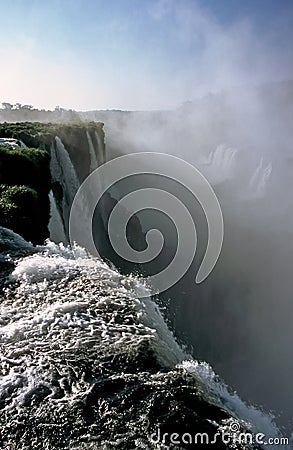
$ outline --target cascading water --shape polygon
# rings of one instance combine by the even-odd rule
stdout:
[[[69,243],[69,218],[71,206],[76,193],[80,185],[80,181],[77,175],[78,170],[76,170],[72,161],[70,155],[60,138],[56,135],[54,144],[51,148],[51,156],[50,167],[52,182],[52,193],[49,194],[51,214],[50,215],[49,230],[51,239],[55,242]],[[101,137],[96,130],[92,135],[87,128],[85,131],[85,141],[84,150],[89,158],[88,174],[95,170],[99,166],[106,162],[105,147]],[[96,231],[97,239],[104,239],[102,234],[106,228],[106,216],[105,209],[107,209],[107,202],[104,198],[100,203],[99,216],[103,223],[103,229],[102,231],[100,223]],[[103,180],[99,178],[100,189],[102,186]]]
[[[101,150],[98,153],[98,157],[100,158],[98,162],[99,162],[99,165],[106,163],[106,157],[105,146],[101,139],[101,138],[97,131],[94,132],[97,145],[97,148]]]
[[[27,147],[21,140],[13,138],[0,138],[0,143],[1,147],[2,145],[7,147],[16,148],[22,148],[27,149]]]
[[[215,182],[224,181],[232,177],[233,175],[236,159],[238,153],[238,149],[232,148],[223,144],[218,146],[215,150],[210,153],[205,164],[207,165],[206,170],[209,177]]]
[[[61,216],[60,211],[56,202],[56,200],[52,190],[51,190],[49,194],[50,204],[50,218],[48,226],[49,231],[51,239],[55,242],[67,244],[68,240],[66,236],[64,227],[64,223]]]
[[[230,394],[208,365],[188,359],[188,355],[178,346],[166,325],[157,307],[147,296],[148,292],[135,278],[119,274],[97,259],[89,258],[84,250],[77,247],[73,249],[48,242],[46,246],[39,247],[37,253],[18,260],[2,299],[0,312],[1,330],[0,336],[1,354],[1,448],[22,450],[29,449],[45,450],[66,449],[99,449],[180,448],[157,443],[158,433],[171,431],[204,432],[210,435],[229,429],[229,424],[237,424],[239,430],[246,427],[275,438],[279,435],[271,419],[255,409],[247,407],[235,394]],[[136,295],[142,289],[145,293],[145,300],[137,300]],[[219,441],[217,449],[234,448]],[[249,445],[237,448],[257,448]],[[195,448],[185,444],[182,448]],[[17,236],[11,235],[10,242]]]
[[[194,286],[193,271],[160,300],[166,308],[165,312],[175,333],[190,349],[194,356],[209,361],[216,370],[244,398],[273,411],[287,436],[292,430],[292,381],[293,367],[291,355],[292,329],[291,273],[292,253],[292,151],[292,130],[287,119],[292,116],[292,101],[285,102],[274,93],[274,101],[266,94],[249,101],[249,108],[240,101],[237,93],[224,111],[220,96],[214,96],[206,110],[196,103],[190,106],[190,111],[162,115],[162,122],[152,115],[144,116],[133,114],[121,125],[121,116],[117,114],[116,124],[111,115],[105,124],[107,131],[107,140],[114,155],[137,151],[164,151],[185,159],[199,169],[213,186],[222,208],[225,226],[223,251],[214,271],[202,286]],[[151,218],[146,214],[141,220],[143,230],[150,229]],[[252,104],[258,105],[257,112],[249,109]],[[204,231],[199,238],[199,243],[205,239]],[[287,92],[282,98],[290,98]]]
[[[90,172],[91,172],[97,168],[100,165],[98,159],[95,149],[92,139],[88,130],[86,130],[86,134],[88,143],[90,160]],[[100,146],[100,142],[98,142],[98,148],[102,148]]]
[[[49,243],[45,246],[37,248],[38,252],[14,262],[15,267],[8,280],[1,301],[0,320],[2,325],[0,339],[3,357],[1,361],[1,439],[3,447],[13,450],[104,449],[195,448],[184,444],[179,447],[154,442],[157,431],[188,433],[204,432],[211,436],[218,432],[229,430],[232,422],[240,430],[262,431],[268,439],[280,436],[272,418],[254,407],[248,407],[217,378],[209,365],[195,361],[178,345],[154,302],[149,299],[147,290],[133,276],[123,276],[97,259],[89,258],[84,250]],[[51,167],[53,190],[51,194],[51,213],[50,231],[57,241],[66,241],[68,234],[68,217],[72,201],[80,183],[70,156],[60,138],[56,137],[51,149]],[[210,159],[210,165],[225,175],[223,179],[228,180],[238,151],[220,147]],[[87,139],[91,170],[98,164],[105,162],[104,148],[97,132],[95,139],[87,132]],[[235,448],[235,444],[217,442],[217,449]],[[269,178],[263,173],[258,178],[257,187]],[[146,299],[138,300],[136,294],[141,290],[145,291]],[[12,235],[9,243],[16,239],[15,249],[24,245]],[[238,448],[245,450],[258,447],[239,444]],[[103,150],[97,153],[93,141]],[[27,252],[36,251],[29,246]],[[10,273],[12,261],[8,261]],[[289,448],[279,445],[275,448]]]
[[[51,147],[51,153],[50,168],[52,180],[53,192],[59,215],[63,223],[63,227],[66,238],[68,241],[68,224],[71,205],[80,184],[74,167],[67,151],[60,138],[56,135],[55,142]],[[55,206],[51,202],[51,209],[54,214]],[[55,221],[59,222],[58,216]]]
[[[270,178],[270,176],[272,172],[272,162],[268,162],[265,166],[264,162],[264,158],[262,157],[258,165],[249,182],[249,187],[252,193],[252,197],[259,198],[260,198],[264,197],[266,190],[267,184]]]

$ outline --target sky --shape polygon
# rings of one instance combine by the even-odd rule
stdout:
[[[0,0],[0,102],[31,104],[40,108],[51,109],[58,106],[80,110],[99,109],[120,109],[137,110],[177,108],[182,103],[202,96],[209,92],[235,87],[293,78],[293,0],[60,0]]]

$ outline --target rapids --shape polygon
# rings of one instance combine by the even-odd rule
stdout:
[[[218,431],[228,429],[231,422],[239,424],[239,428],[263,433],[268,437],[277,437],[279,433],[271,416],[243,403],[236,394],[229,391],[207,363],[194,360],[178,344],[168,328],[158,307],[148,296],[147,288],[135,277],[122,275],[98,259],[88,256],[85,250],[78,247],[71,248],[48,241],[45,245],[34,249],[17,235],[6,229],[1,229],[1,247],[3,258],[8,258],[14,264],[5,282],[0,304],[1,386],[1,448],[13,450],[42,449],[132,449],[179,448],[173,445],[155,443],[158,428],[161,432],[204,432],[211,436]],[[143,290],[145,297],[139,301],[135,295]],[[234,447],[218,443],[217,449]],[[240,446],[236,448],[258,448],[247,446]],[[189,445],[180,448],[194,448]]]

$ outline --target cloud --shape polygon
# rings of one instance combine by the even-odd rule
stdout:
[[[236,21],[228,23],[221,21],[203,6],[205,2],[190,1],[160,0],[154,4],[151,14],[155,20],[162,24],[167,20],[169,21],[171,41],[177,51],[180,63],[182,60],[180,53],[184,53],[186,58],[185,65],[180,68],[179,78],[185,88],[185,98],[232,86],[238,86],[245,83],[258,83],[266,81],[285,79],[291,77],[293,66],[292,49],[289,43],[291,34],[288,27],[288,21],[285,15],[277,14],[276,21],[277,25],[273,29],[269,27],[262,29],[249,16],[243,16]]]
[[[1,70],[0,97],[2,101],[29,103],[42,107],[53,107],[58,104],[64,107],[82,109],[116,108],[129,109],[148,109],[173,108],[190,99],[228,87],[261,82],[265,80],[285,79],[292,73],[293,59],[288,21],[282,14],[276,17],[276,27],[260,31],[254,22],[246,17],[227,24],[207,10],[204,2],[190,1],[161,0],[143,5],[141,12],[133,15],[118,10],[111,19],[102,8],[97,11],[99,22],[91,21],[88,25],[83,21],[76,33],[80,33],[80,39],[72,39],[72,30],[69,23],[62,27],[62,20],[53,26],[43,42],[44,35],[30,27],[24,30],[16,28],[12,39],[2,38],[0,56],[6,70]],[[36,7],[31,13],[32,17],[45,14]],[[59,46],[54,31],[61,40]],[[56,23],[57,17],[52,16]]]

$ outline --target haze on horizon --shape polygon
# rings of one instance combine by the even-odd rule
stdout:
[[[53,108],[57,105],[78,110],[101,109],[162,109],[178,107],[184,101],[191,100],[212,91],[266,82],[292,79],[293,59],[293,2],[289,0],[265,0],[238,2],[231,0],[121,0],[96,1],[82,0],[45,0],[41,2],[34,0],[0,0],[1,22],[0,34],[1,38],[0,53],[1,65],[0,102],[31,104],[40,108]]]

